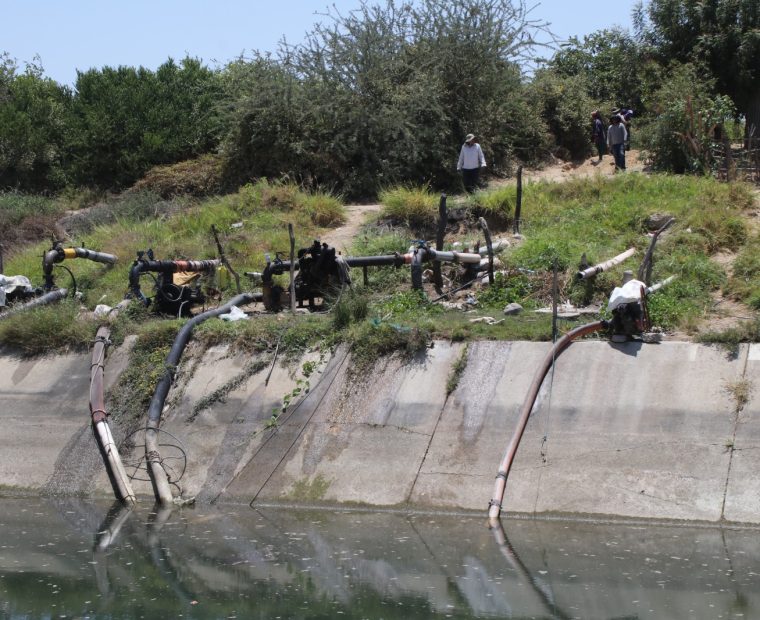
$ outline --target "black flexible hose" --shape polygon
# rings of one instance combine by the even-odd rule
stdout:
[[[0,314],[0,321],[22,312],[38,307],[59,301],[65,298],[67,294],[68,290],[64,288],[55,290],[33,299],[25,303],[17,304]]]
[[[157,386],[150,404],[148,414],[149,425],[158,425],[163,407],[174,377],[175,370],[195,327],[206,320],[229,312],[233,306],[241,305],[253,302],[257,297],[253,294],[246,293],[234,297],[224,305],[197,315],[187,321],[180,330],[175,339],[166,360],[164,373]]]

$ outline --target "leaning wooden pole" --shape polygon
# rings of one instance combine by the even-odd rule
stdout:
[[[211,230],[215,240],[220,260],[224,266],[228,269],[235,279],[236,287],[236,292],[241,295],[242,291],[239,276],[227,259],[224,251],[219,239],[215,225],[212,224]]]
[[[522,188],[522,175],[523,167],[519,166],[517,170],[517,178],[516,201],[515,214],[513,226],[513,233],[516,234],[520,233],[521,214],[522,198],[523,189]]]
[[[608,327],[607,321],[598,321],[575,328],[559,339],[546,355],[534,378],[524,401],[517,424],[500,465],[495,484],[493,496],[489,503],[488,517],[492,525],[494,521],[499,519],[508,476],[521,439],[545,376],[557,357],[576,339]]]
[[[447,196],[442,192],[439,203],[439,214],[436,241],[436,251],[442,251],[444,246],[445,232],[447,224]],[[434,262],[433,267],[434,284],[438,294],[441,294],[443,289],[443,282],[441,266],[439,262]]]
[[[492,240],[487,222],[483,217],[479,217],[479,226],[484,234],[487,249],[488,259],[488,276],[490,285],[494,285],[494,256]]]

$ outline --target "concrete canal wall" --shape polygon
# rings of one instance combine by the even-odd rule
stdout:
[[[162,441],[179,477],[185,453],[188,464],[177,484],[184,495],[211,502],[364,504],[382,507],[480,511],[485,515],[496,473],[534,372],[549,348],[548,343],[490,342],[438,343],[410,363],[394,358],[380,360],[370,372],[356,373],[345,350],[339,348],[329,360],[315,360],[320,370],[305,380],[299,363],[288,369],[277,364],[267,384],[268,367],[246,378],[251,356],[231,355],[223,346],[186,355],[164,414]],[[634,518],[760,523],[760,345],[744,345],[732,354],[720,348],[681,342],[654,345],[578,342],[563,353],[545,381],[510,475],[503,506],[506,513],[589,515]],[[24,360],[7,355],[0,359],[0,492],[7,495],[57,493],[92,496],[112,494],[90,429],[88,412],[89,354]],[[286,394],[299,387],[309,392],[280,415],[276,427],[266,425]],[[112,386],[129,355],[124,347],[111,352],[106,373]],[[447,381],[463,355],[467,360],[455,391],[446,396]],[[153,500],[149,482],[134,480],[134,489],[145,503]],[[139,463],[143,448],[138,444],[124,460]],[[126,433],[115,424],[117,440]]]

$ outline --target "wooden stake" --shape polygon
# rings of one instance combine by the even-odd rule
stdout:
[[[230,272],[233,276],[235,280],[237,293],[241,294],[241,289],[239,276],[228,261],[225,254],[222,246],[219,240],[218,234],[215,226],[212,223],[211,230],[215,240],[221,262]]]
[[[290,301],[291,311],[294,315],[296,311],[295,281],[294,277],[295,269],[295,240],[292,222],[288,224],[288,229],[290,241]]]

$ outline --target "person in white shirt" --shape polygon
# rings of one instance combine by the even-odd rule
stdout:
[[[486,168],[486,162],[480,145],[476,142],[474,134],[470,133],[466,137],[465,141],[461,148],[457,166],[457,170],[462,172],[464,186],[466,191],[470,193],[474,192],[478,185],[479,175],[480,168]]]
[[[611,119],[611,124],[608,129],[607,134],[607,139],[608,145],[613,155],[615,163],[615,171],[626,169],[625,154],[625,144],[627,137],[627,132],[620,115],[614,115]]]

